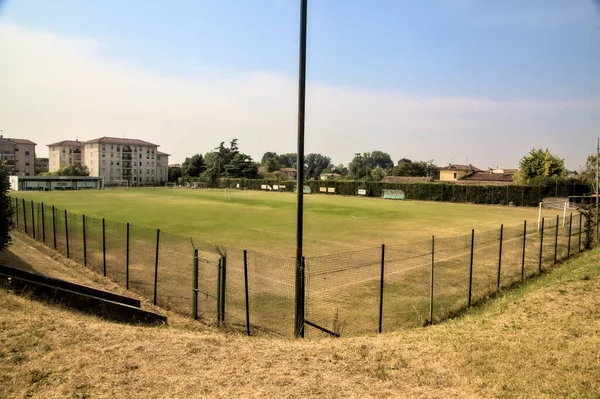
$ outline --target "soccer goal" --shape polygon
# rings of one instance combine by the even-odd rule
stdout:
[[[165,188],[176,188],[177,184],[174,182],[166,182],[165,184]]]
[[[203,182],[193,182],[191,188],[194,189],[207,189],[207,183]]]
[[[539,231],[540,229],[542,218],[547,217],[554,217],[562,213],[562,226],[564,227],[566,223],[567,210],[570,208],[569,200],[559,199],[561,200],[554,200],[544,201],[539,203],[538,220],[537,226]]]
[[[400,200],[404,200],[405,198],[405,193],[401,190],[383,189],[381,198],[385,199]]]
[[[105,187],[112,187],[114,188],[123,187],[127,188],[130,187],[130,182],[126,180],[110,180],[109,182],[105,182]]]

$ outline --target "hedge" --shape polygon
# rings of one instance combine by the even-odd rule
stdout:
[[[369,197],[381,197],[383,189],[390,189],[403,190],[407,199],[482,204],[498,204],[507,205],[511,203],[517,206],[537,206],[544,198],[553,197],[567,197],[573,195],[582,195],[590,192],[589,186],[584,184],[570,183],[559,183],[542,186],[516,185],[462,185],[449,182],[397,183],[371,182],[339,180],[317,180],[304,182],[311,188],[312,193],[320,193],[320,187],[335,188],[335,194],[352,196],[357,195],[359,189],[365,189]],[[285,185],[284,191],[290,192],[294,191],[296,182],[292,180],[285,181],[264,179],[239,179],[221,178],[218,187],[225,188],[241,188],[253,190],[261,190],[262,185]]]

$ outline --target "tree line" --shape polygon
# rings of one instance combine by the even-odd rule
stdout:
[[[237,139],[233,138],[227,147],[223,141],[212,150],[203,155],[199,153],[185,159],[181,168],[169,167],[169,181],[176,181],[180,178],[197,178],[202,181],[215,182],[220,178],[260,178],[278,180],[289,180],[290,174],[286,173],[286,169],[297,169],[297,153],[278,153],[270,151],[265,152],[259,162],[253,160],[251,156],[240,151]],[[440,167],[431,160],[412,160],[408,158],[401,158],[395,163],[388,152],[377,150],[371,152],[355,153],[348,165],[332,163],[331,157],[317,153],[305,154],[304,174],[306,180],[318,180],[323,177],[350,180],[380,181],[387,176],[416,177],[428,177],[434,180],[440,179]],[[564,159],[546,150],[534,148],[520,160],[518,172],[514,175],[514,182],[521,184],[540,185],[549,184],[557,180],[574,179],[589,184],[594,188],[596,183],[596,155],[589,155],[585,168],[578,172],[569,172],[564,165]]]

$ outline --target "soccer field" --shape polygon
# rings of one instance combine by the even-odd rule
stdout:
[[[150,228],[197,239],[211,244],[241,248],[279,256],[293,256],[295,245],[296,195],[291,193],[227,190],[157,189],[115,189],[67,192],[13,192],[12,196],[56,206],[74,213]],[[508,226],[521,224],[527,219],[531,223],[537,222],[537,209],[516,207],[432,202],[383,200],[379,198],[350,197],[314,194],[305,196],[305,218],[304,251],[307,257],[378,246],[382,244],[393,245],[429,240],[432,235],[441,238],[467,234],[473,229],[479,232],[498,229],[501,224]]]

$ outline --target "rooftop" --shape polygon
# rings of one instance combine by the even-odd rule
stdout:
[[[158,151],[155,153],[159,156],[170,156],[171,154],[166,153],[159,151]]]
[[[107,137],[103,137],[91,140],[85,142],[85,144],[100,143],[118,144],[125,145],[134,145],[149,146],[153,146],[158,147],[158,145],[138,139]]]
[[[449,170],[462,171],[466,171],[477,172],[482,170],[470,164],[468,165],[453,164],[449,164],[449,165],[445,167],[441,167],[440,170]]]
[[[514,174],[512,173],[494,173],[481,171],[477,171],[473,173],[464,177],[459,180],[480,181],[485,181],[506,182],[512,182]]]
[[[64,140],[59,142],[46,145],[49,147],[60,146],[82,146],[86,143],[85,142],[81,142],[77,140]]]
[[[31,141],[26,139],[22,139],[12,138],[3,137],[3,139],[10,141],[17,144],[38,145],[37,144]]]

